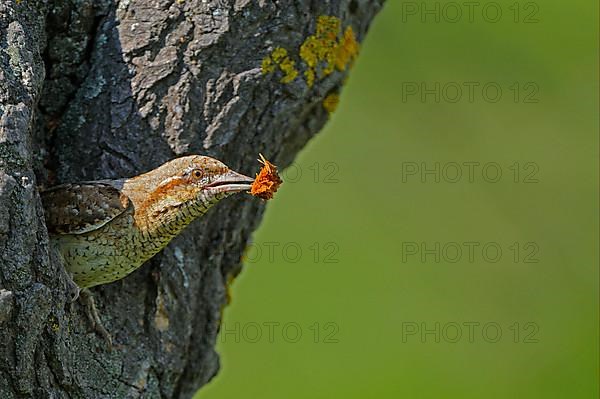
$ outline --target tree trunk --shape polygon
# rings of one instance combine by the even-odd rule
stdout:
[[[154,168],[173,157],[193,153],[213,155],[241,173],[252,175],[259,169],[256,160],[259,151],[280,167],[290,164],[298,150],[324,125],[355,54],[354,37],[360,43],[383,0],[274,1],[270,0],[1,0],[0,9],[0,398],[83,398],[188,398],[215,375],[220,363],[214,348],[224,306],[227,302],[227,284],[240,270],[240,257],[265,208],[263,201],[241,195],[227,199],[187,228],[166,249],[126,279],[92,289],[105,327],[111,332],[116,347],[109,353],[104,340],[92,331],[81,304],[68,302],[60,263],[50,249],[37,187],[66,182],[132,176]]]

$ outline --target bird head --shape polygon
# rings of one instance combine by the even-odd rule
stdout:
[[[151,171],[135,178],[134,185],[138,187],[142,186],[146,189],[134,191],[150,193],[142,201],[141,206],[136,209],[149,215],[166,216],[185,208],[187,210],[192,212],[193,216],[198,216],[197,212],[204,213],[211,206],[220,200],[234,193],[250,190],[253,179],[232,170],[219,160],[205,156],[193,155],[178,158],[170,161]]]
[[[192,156],[181,158],[175,161],[181,160],[184,164],[180,172],[180,177],[184,186],[191,189],[191,197],[187,200],[193,200],[198,198],[199,196],[208,199],[223,195],[228,195],[250,189],[254,179],[232,170],[219,160],[205,156]]]

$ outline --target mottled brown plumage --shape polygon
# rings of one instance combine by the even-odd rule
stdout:
[[[124,212],[131,204],[129,198],[114,187],[109,184],[100,181],[76,184],[66,184],[52,188],[42,193],[43,202],[46,209],[46,223],[50,233],[61,234],[82,234],[99,228]]]
[[[41,193],[52,244],[56,246],[64,261],[66,269],[80,289],[114,281],[124,277],[135,270],[162,249],[194,219],[204,214],[209,208],[220,200],[234,193],[249,190],[253,179],[232,171],[217,159],[201,156],[187,156],[170,161],[149,172],[132,178],[95,181],[57,186]]]

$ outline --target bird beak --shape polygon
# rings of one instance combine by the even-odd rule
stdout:
[[[213,189],[217,193],[233,193],[250,190],[254,179],[241,174],[231,170],[230,170],[220,175],[214,180],[210,183],[203,187]]]

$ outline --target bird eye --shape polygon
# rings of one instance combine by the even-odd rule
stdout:
[[[196,169],[192,172],[193,177],[199,179],[202,177],[202,172],[200,170]]]

